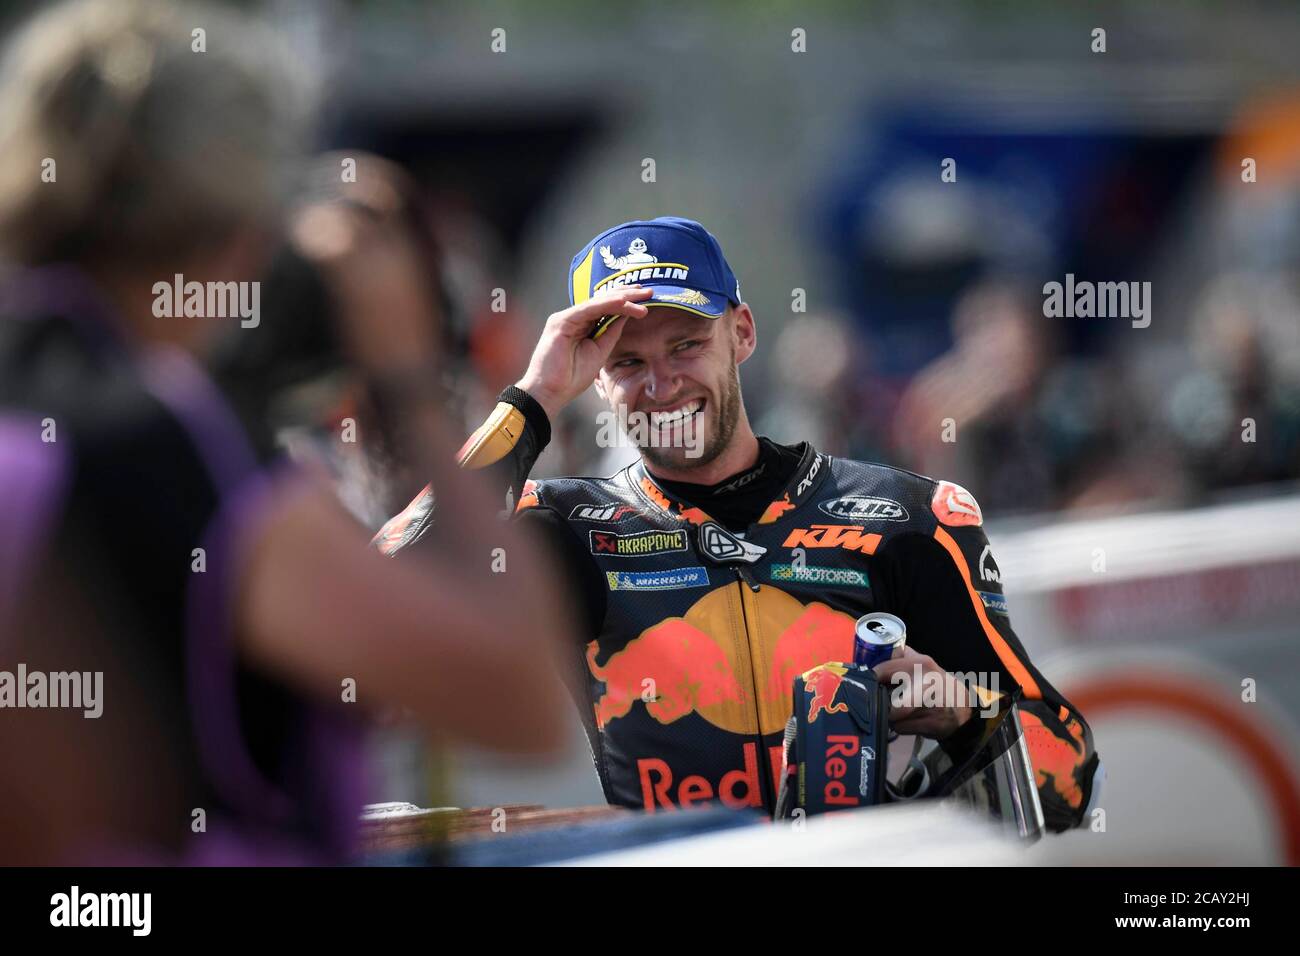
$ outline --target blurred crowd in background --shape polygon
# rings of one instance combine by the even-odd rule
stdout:
[[[340,156],[400,181],[404,216],[439,300],[454,412],[467,435],[522,369],[546,314],[566,306],[565,265],[587,236],[622,219],[667,214],[698,217],[721,239],[759,323],[762,346],[741,377],[759,433],[963,482],[991,515],[1195,503],[1228,489],[1300,479],[1300,72],[1283,38],[1300,34],[1300,13],[1263,4],[1229,13],[1204,4],[1155,15],[1136,3],[1018,18],[1015,6],[983,17],[968,3],[916,19],[903,5],[766,7],[752,15],[727,2],[611,15],[598,4],[565,3],[562,19],[521,5],[269,2],[259,5],[321,78],[318,147],[323,154],[307,193],[337,193]],[[418,491],[424,479],[393,459],[379,430],[363,428],[359,447],[333,441],[344,418],[365,422],[369,403],[343,366],[321,285],[311,266],[287,250],[267,279],[262,328],[233,332],[218,365],[250,416],[270,424],[280,444],[331,459],[350,509],[374,528]],[[1047,318],[1042,287],[1067,275],[1099,282],[1152,282],[1151,326],[1137,329],[1123,318]],[[595,447],[597,400],[570,408],[538,470],[543,474],[611,472],[629,452]],[[1093,52],[1095,25],[1107,28],[1107,52]],[[804,30],[806,52],[794,52],[793,30]],[[941,179],[944,160],[954,159],[955,182]],[[1244,158],[1254,159],[1253,182],[1243,181]]]

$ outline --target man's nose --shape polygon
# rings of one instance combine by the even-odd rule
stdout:
[[[651,362],[648,365],[644,389],[646,396],[653,401],[660,403],[670,400],[678,389],[679,381],[677,376],[665,363]]]

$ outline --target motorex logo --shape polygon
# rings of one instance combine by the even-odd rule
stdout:
[[[858,569],[826,567],[807,565],[775,564],[770,567],[770,579],[774,582],[783,582],[827,586],[840,586],[864,588],[870,588],[869,581],[865,572]]]

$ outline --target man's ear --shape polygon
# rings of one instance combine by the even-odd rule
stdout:
[[[736,364],[739,365],[748,359],[756,349],[756,324],[753,314],[747,304],[743,303],[733,308],[733,322],[732,333],[736,346]]]

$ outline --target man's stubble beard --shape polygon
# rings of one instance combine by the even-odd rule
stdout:
[[[734,435],[738,424],[742,402],[738,368],[734,361],[734,346],[729,378],[721,396],[714,416],[716,427],[709,429],[710,437],[699,455],[692,457],[690,447],[670,448],[643,446],[639,449],[643,459],[648,465],[665,470],[688,470],[706,466],[718,458],[728,447]]]

